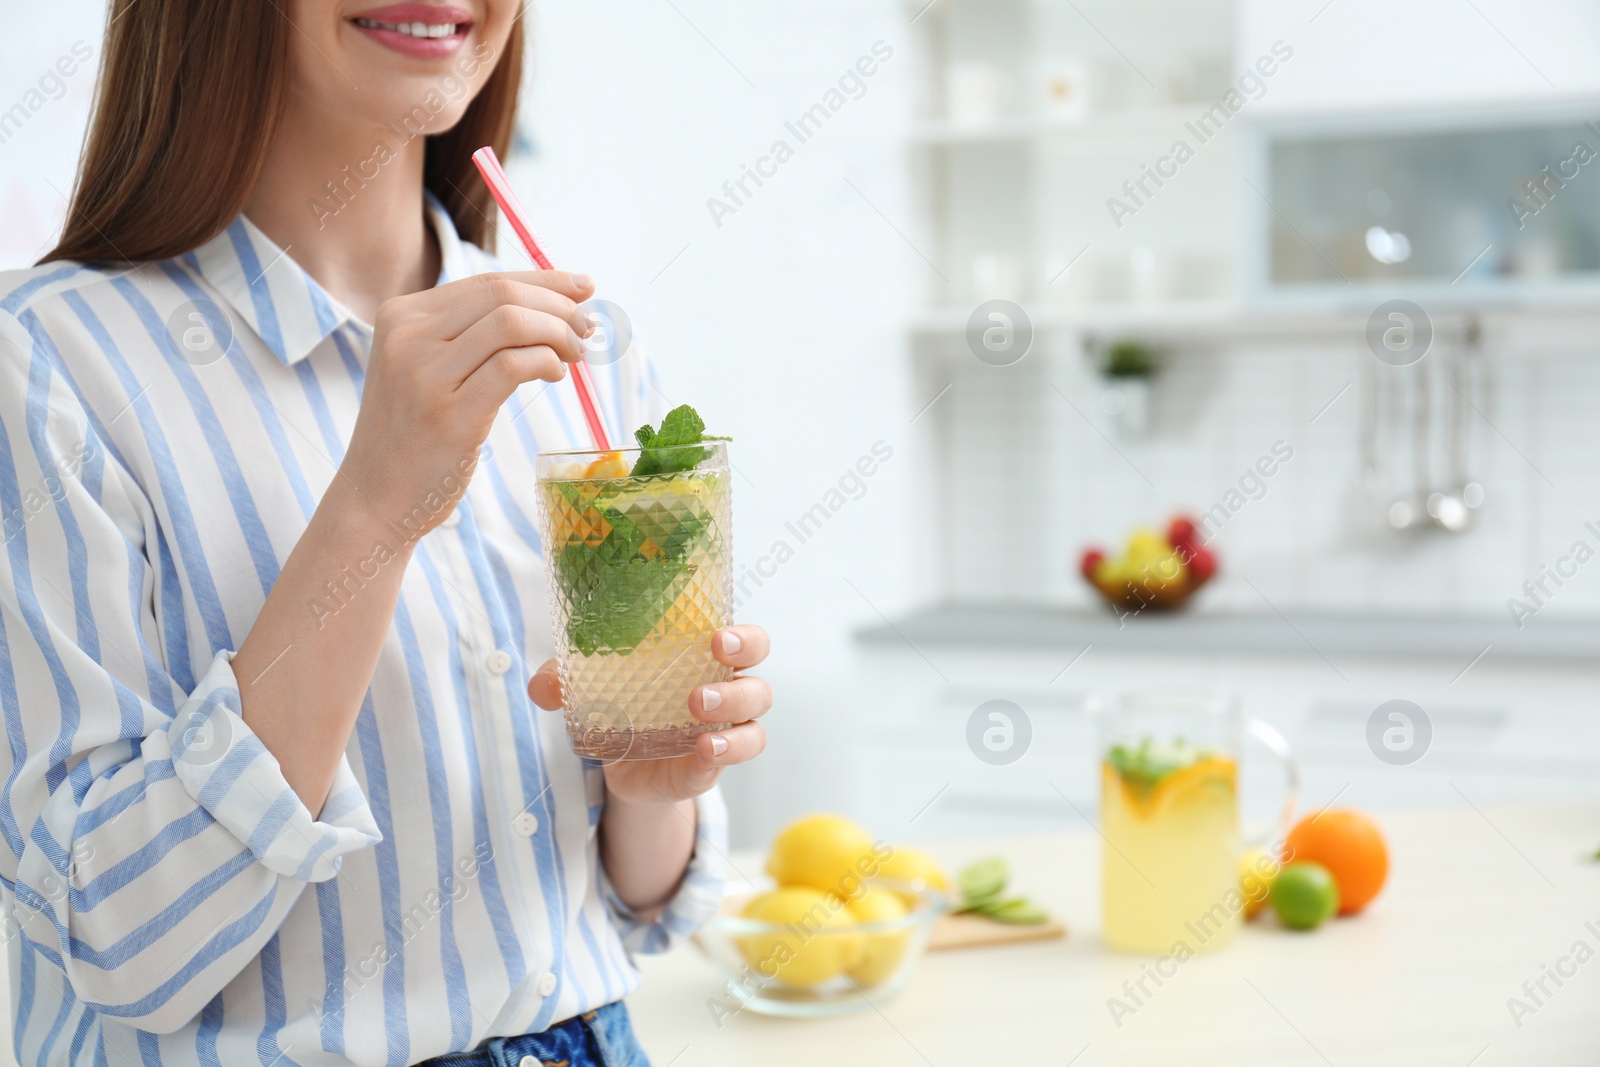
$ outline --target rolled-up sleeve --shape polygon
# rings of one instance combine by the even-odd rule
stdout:
[[[256,861],[272,872],[300,881],[325,881],[338,873],[340,856],[381,839],[374,818],[346,758],[342,759],[319,818],[314,818],[284,778],[277,761],[241,717],[239,689],[231,668],[232,652],[219,652],[205,675],[166,734],[177,777],[193,800],[249,849]]]
[[[377,842],[382,837],[346,758],[342,758],[319,818],[314,818],[285,779],[277,761],[241,717],[240,693],[231,668],[232,652],[220,652],[165,734],[177,776],[193,800],[249,849],[256,861],[272,872],[300,881],[324,881],[336,875],[342,855]]]
[[[601,877],[606,901],[625,948],[632,954],[649,954],[663,952],[686,939],[703,925],[720,907],[727,878],[728,823],[726,804],[718,787],[696,798],[697,823],[695,847],[683,879],[675,893],[653,920],[644,920],[621,900],[601,866]]]
[[[143,1029],[165,1033],[184,1025],[262,950],[306,885],[335,876],[343,855],[379,841],[379,830],[346,759],[319,814],[309,811],[285,780],[276,760],[241,717],[240,691],[228,650],[219,650],[190,685],[181,684],[161,653],[172,654],[157,614],[156,576],[143,535],[153,510],[53,362],[48,341],[0,313],[0,515],[6,541],[0,555],[0,706],[7,735],[0,828],[8,847],[0,857],[12,928],[97,1011]]]

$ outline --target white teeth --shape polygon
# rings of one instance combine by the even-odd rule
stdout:
[[[444,38],[453,36],[458,32],[459,24],[430,24],[418,21],[407,23],[387,23],[365,18],[355,18],[354,22],[363,28],[387,30],[418,38]]]

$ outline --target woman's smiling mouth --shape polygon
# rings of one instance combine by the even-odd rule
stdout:
[[[473,25],[471,13],[459,7],[407,2],[373,9],[348,19],[349,23],[364,35],[389,49],[414,58],[435,59],[449,56],[457,50],[465,40]]]

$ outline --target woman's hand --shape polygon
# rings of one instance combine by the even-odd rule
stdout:
[[[652,921],[676,891],[695,851],[698,831],[694,798],[712,788],[724,767],[754,758],[765,748],[765,731],[758,719],[771,707],[771,686],[757,677],[737,676],[730,681],[697,687],[687,698],[693,717],[709,723],[730,722],[733,726],[697,737],[694,754],[655,760],[613,761],[603,765],[608,796],[600,825],[600,859],[616,893],[642,920]],[[767,631],[755,625],[735,625],[715,633],[710,644],[716,660],[737,670],[756,666],[766,658],[770,646]],[[560,709],[563,698],[554,660],[546,662],[529,682],[529,697],[544,710]]]
[[[771,708],[772,688],[763,678],[739,675],[729,681],[696,687],[687,700],[693,717],[707,723],[729,722],[735,725],[697,737],[694,754],[664,759],[611,761],[603,765],[609,796],[634,804],[663,804],[689,799],[708,791],[716,782],[723,767],[751,760],[764,750],[766,737],[760,718]],[[756,625],[733,625],[714,634],[711,645],[714,657],[725,665],[741,670],[758,666],[768,655],[770,643],[766,630]],[[558,710],[563,704],[555,660],[549,660],[535,673],[528,687],[530,698],[543,709]]]
[[[463,495],[498,410],[518,386],[532,380],[558,381],[568,373],[564,365],[584,358],[583,339],[594,329],[577,305],[595,291],[588,277],[561,271],[524,271],[484,274],[385,301],[378,310],[362,403],[340,473],[379,521],[400,522],[418,538],[444,519]]]

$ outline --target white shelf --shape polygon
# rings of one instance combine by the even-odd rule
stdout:
[[[1289,342],[1343,339],[1362,345],[1370,305],[1340,309],[1273,308],[1218,299],[1139,304],[1125,303],[1075,309],[1022,305],[1037,332],[1132,335],[1148,341],[1171,343],[1277,339]],[[1600,332],[1600,306],[1574,304],[1436,311],[1433,317],[1436,338],[1454,339],[1471,316],[1478,321],[1488,346],[1532,356],[1594,352]],[[927,308],[913,315],[908,325],[914,341],[957,341],[963,337],[972,308],[963,307]]]
[[[1036,330],[1103,332],[1185,333],[1232,333],[1251,326],[1259,327],[1273,322],[1281,329],[1290,321],[1249,315],[1236,302],[1225,300],[1198,300],[1145,304],[1128,303],[1078,309],[1047,307],[1038,308],[1022,304]],[[909,327],[914,335],[935,337],[964,334],[971,308],[946,307],[925,309],[912,317]],[[1297,316],[1294,321],[1304,323],[1305,316]]]
[[[984,123],[956,122],[948,120],[927,120],[911,126],[910,139],[914,145],[943,146],[1071,138],[1106,140],[1114,139],[1167,137],[1180,133],[1185,122],[1192,121],[1205,105],[1195,104],[1110,111],[1078,118],[1046,116],[1004,116]]]

